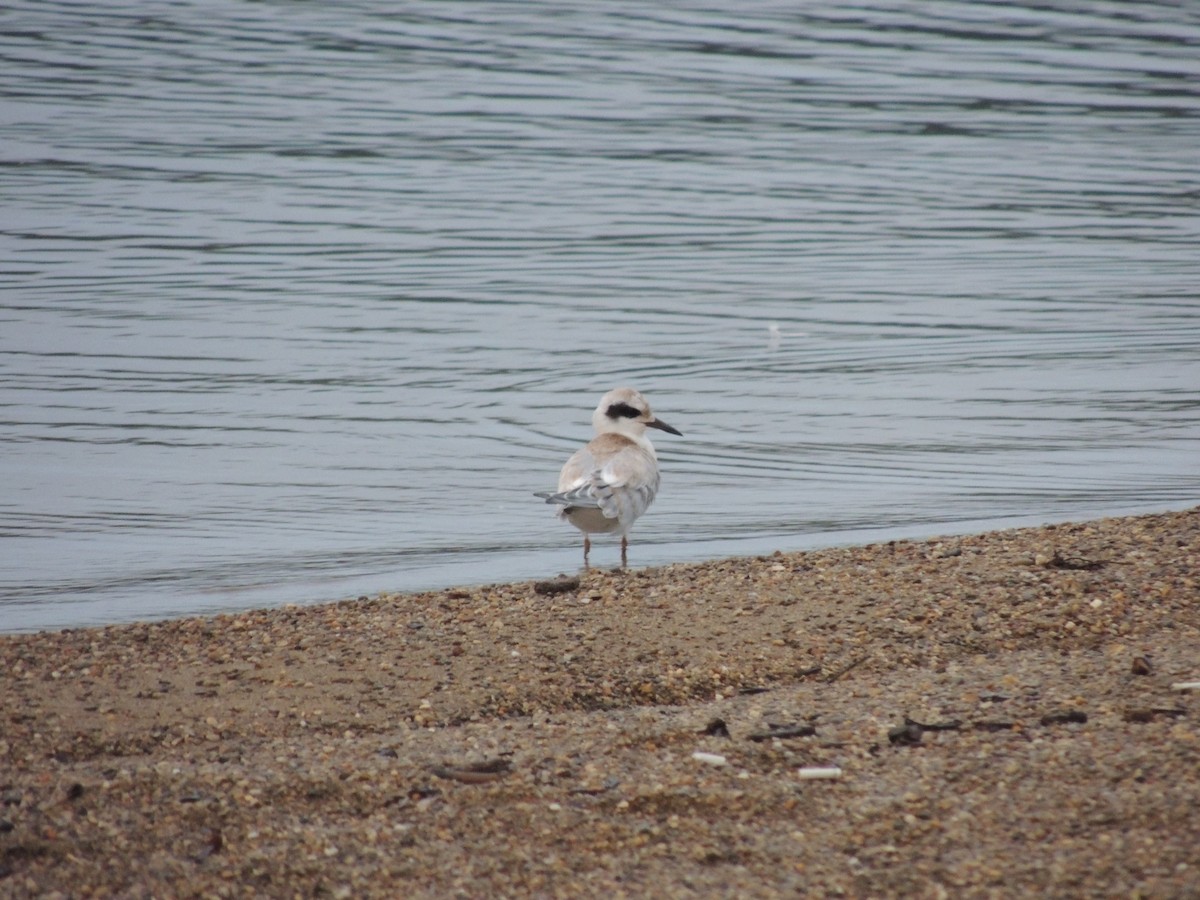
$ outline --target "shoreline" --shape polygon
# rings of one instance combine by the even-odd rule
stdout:
[[[72,614],[58,616],[57,611],[72,612],[66,604],[50,603],[46,608],[55,612],[50,617],[12,628],[0,621],[0,637],[156,622],[187,618],[208,618],[266,610],[324,605],[346,600],[520,584],[545,576],[537,573],[564,569],[576,572],[581,555],[578,540],[559,546],[554,564],[542,559],[498,576],[485,565],[490,574],[479,574],[381,587],[381,581],[396,582],[394,575],[384,578],[376,574],[353,576],[351,588],[335,578],[324,589],[317,590],[309,580],[294,584],[272,583],[266,595],[251,592],[250,599],[233,602],[228,599],[245,591],[236,587],[216,601],[201,602],[202,593],[185,594],[192,599],[158,613],[127,608],[89,620],[87,610],[95,601],[88,602]],[[1169,503],[1120,505],[1093,512],[1084,511],[957,518],[880,526],[848,526],[834,530],[777,533],[726,541],[699,541],[706,549],[695,556],[669,557],[670,550],[696,546],[697,542],[653,545],[654,552],[648,561],[642,561],[647,546],[635,541],[631,570],[656,569],[668,565],[703,565],[736,558],[749,558],[776,553],[791,554],[898,541],[950,540],[967,535],[1114,518],[1127,518],[1182,511],[1192,507],[1177,500]],[[619,545],[601,537],[595,543],[593,564],[600,571],[619,567]],[[0,617],[7,613],[10,619],[26,620],[22,606],[0,606]],[[561,535],[561,523],[552,522],[554,532]],[[147,589],[139,582],[133,589],[140,594]]]
[[[47,894],[110,896],[292,896],[487,896],[937,895],[960,896],[1200,895],[1194,809],[1200,809],[1200,692],[1172,687],[1200,680],[1200,507],[1184,511],[620,571],[590,570],[576,587],[522,582],[78,629],[0,635],[0,897]]]

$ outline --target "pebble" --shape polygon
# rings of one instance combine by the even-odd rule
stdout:
[[[842,769],[838,767],[802,767],[797,770],[797,775],[802,779],[833,779],[840,778],[842,774]]]

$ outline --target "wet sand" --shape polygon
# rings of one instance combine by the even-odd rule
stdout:
[[[1200,897],[1200,691],[1187,686],[1200,680],[1200,509],[1177,513],[630,571],[591,570],[572,583],[498,585],[182,620],[0,637],[0,897],[480,897],[497,896]]]

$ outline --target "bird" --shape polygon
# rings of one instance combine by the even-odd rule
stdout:
[[[584,533],[584,568],[589,567],[590,534],[615,533],[621,536],[621,566],[627,566],[628,533],[636,520],[654,500],[660,484],[660,475],[654,447],[646,435],[646,428],[655,428],[680,437],[682,433],[656,417],[642,394],[628,386],[611,390],[602,397],[591,417],[596,436],[567,460],[560,473],[557,491],[534,493],[548,504],[559,506],[558,515]]]

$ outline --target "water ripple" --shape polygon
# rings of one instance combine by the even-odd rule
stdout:
[[[550,485],[562,458],[588,436],[590,407],[608,386],[634,382],[687,437],[660,439],[664,492],[633,534],[636,564],[1193,504],[1200,495],[1200,277],[1195,147],[1200,145],[1200,15],[1185,3],[1002,5],[959,2],[722,6],[698,1],[651,11],[638,4],[342,3],[15,3],[0,10],[1,115],[0,443],[0,630],[73,625],[457,583],[531,577],[577,565],[579,541],[529,495]]]

